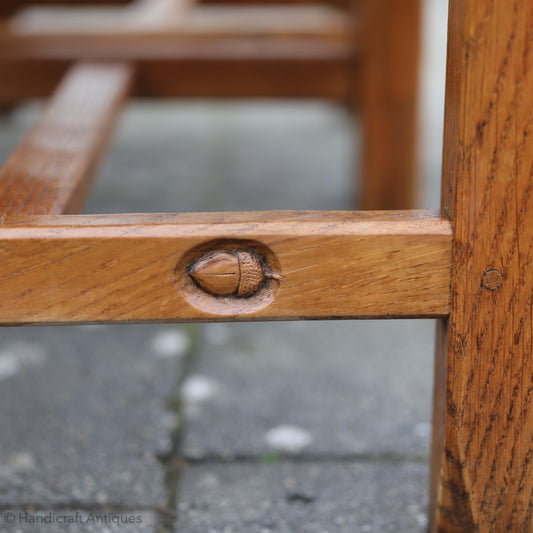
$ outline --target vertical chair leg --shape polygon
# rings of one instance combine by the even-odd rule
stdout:
[[[416,107],[418,88],[419,32],[420,24],[420,0],[364,0],[360,9],[362,38],[362,78],[363,168],[360,202],[363,209],[406,209],[414,207],[415,201],[416,170],[415,156],[416,134]]]
[[[451,312],[449,320],[441,325],[438,339],[430,520],[432,532],[524,532],[533,530],[533,123],[533,0],[450,0],[450,11],[442,205],[452,218],[455,227],[451,295]]]

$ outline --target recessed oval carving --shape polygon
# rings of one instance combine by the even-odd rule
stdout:
[[[285,279],[281,274],[281,267],[276,255],[266,246],[258,241],[246,240],[219,239],[206,242],[193,248],[184,254],[176,267],[175,276],[176,288],[187,302],[196,308],[207,314],[223,316],[234,316],[253,313],[268,306],[274,299],[280,284]]]
[[[280,280],[280,276],[267,267],[258,255],[253,252],[245,250],[235,250],[231,251],[219,251],[211,253],[197,260],[189,269],[189,274],[199,287],[212,295],[221,297],[234,296],[241,298],[249,297],[258,292],[268,278]]]

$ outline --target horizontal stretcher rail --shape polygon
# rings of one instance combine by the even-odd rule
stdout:
[[[29,8],[11,18],[0,23],[0,42],[10,43],[21,46],[31,42],[52,43],[68,38],[83,40],[99,37],[109,39],[119,45],[124,41],[129,42],[135,40],[149,43],[153,40],[169,37],[180,38],[185,44],[190,39],[197,40],[218,41],[237,37],[270,38],[281,42],[286,39],[310,39],[327,44],[333,42],[352,44],[352,31],[350,17],[340,10],[323,6],[262,6],[240,7],[233,6],[197,7],[192,6],[190,0],[143,0],[128,8],[110,9],[80,8]],[[161,15],[152,7],[161,4],[168,7]]]
[[[255,320],[349,318],[440,317],[448,315],[452,232],[450,223],[434,211],[408,211],[404,212],[275,212],[203,214],[30,217],[4,217],[0,230],[0,324],[6,324],[178,321]]]
[[[352,100],[356,47],[345,16],[330,15],[322,25],[320,12],[302,8],[290,8],[288,17],[283,15],[286,9],[278,8],[268,10],[244,9],[244,16],[240,10],[200,8],[192,8],[185,22],[153,21],[147,22],[134,11],[123,10],[122,22],[102,24],[89,22],[85,17],[69,31],[70,23],[46,16],[44,22],[40,22],[41,15],[32,16],[32,10],[0,25],[0,103],[12,103],[26,98],[48,96],[69,66],[78,61],[134,62],[138,73],[134,90],[136,95],[154,97],[318,97],[340,101]],[[294,9],[300,10],[305,16],[295,16]]]
[[[72,0],[3,0],[0,3],[0,16],[6,14],[10,14],[28,5],[72,5]],[[133,0],[77,0],[76,5],[92,5],[103,4],[114,5],[127,4]],[[275,0],[272,4],[307,4],[316,3],[323,4],[324,0]],[[232,0],[231,4],[236,5],[265,4],[264,0]],[[327,3],[340,6],[349,7],[351,0],[329,0]],[[201,0],[197,3],[206,4],[229,4],[228,0]]]
[[[2,0],[0,3],[0,16],[8,15],[21,9],[28,5],[67,5],[72,3],[72,0]],[[132,0],[80,0],[77,2],[79,5],[86,4],[126,4]]]
[[[124,64],[112,65],[81,64],[72,68],[58,89],[42,116],[0,169],[0,215],[33,215],[75,213],[80,209],[94,177],[98,163],[104,152],[115,122],[128,95],[132,79],[132,69]]]
[[[0,58],[0,104],[12,104],[31,98],[48,97],[70,67],[78,61],[127,61],[135,64],[137,74],[134,89],[135,96],[154,98],[320,98],[343,103],[353,100],[353,83],[357,84],[358,73],[354,71],[352,53],[343,45],[319,46],[306,42],[265,45],[253,40],[237,41],[216,46],[200,43],[191,49],[180,48],[173,38],[143,47],[128,47],[122,50],[108,46],[88,51],[82,44],[68,48],[59,47],[45,54],[39,52],[38,48],[16,58]]]
[[[22,8],[26,5],[72,5],[72,0],[2,0],[0,7],[0,15],[4,13],[11,13]],[[277,4],[306,4],[317,3],[321,4],[326,3],[347,7],[350,5],[351,0],[329,0],[325,3],[324,0],[276,0],[270,3]],[[77,0],[76,4],[80,5],[103,4],[114,5],[127,4],[133,0]],[[231,4],[236,5],[265,4],[264,0],[232,0]],[[228,0],[198,0],[202,4],[229,4]]]

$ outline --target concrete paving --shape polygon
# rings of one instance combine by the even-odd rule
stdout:
[[[204,379],[211,387],[211,392],[200,399],[193,397],[186,403],[187,423],[183,448],[184,453],[191,458],[246,456],[258,455],[272,451],[284,451],[283,442],[278,446],[269,442],[269,432],[283,426],[297,427],[309,434],[310,440],[304,451],[312,455],[345,456],[376,454],[427,455],[429,445],[434,328],[433,321],[371,321],[303,322],[258,324],[212,324],[204,327],[202,342],[191,366],[193,377]]]
[[[0,532],[5,533],[61,533],[65,532],[88,533],[117,533],[123,531],[130,533],[156,533],[158,529],[158,521],[156,513],[134,510],[123,512],[113,510],[99,511],[89,511],[74,509],[34,510],[18,509],[11,511],[0,512]]]
[[[113,149],[103,167],[101,175],[85,208],[86,213],[213,211],[286,209],[351,209],[354,181],[352,175],[352,151],[357,145],[348,115],[338,106],[321,102],[175,103],[138,103],[123,118]]]
[[[0,424],[2,428],[0,452],[0,506],[40,506],[109,505],[161,507],[167,503],[164,466],[160,459],[169,455],[173,448],[172,433],[179,424],[178,416],[169,403],[179,385],[185,357],[189,349],[187,332],[175,326],[125,326],[119,327],[8,328],[0,330]],[[173,337],[174,351],[170,345]]]
[[[193,465],[186,468],[183,474],[183,487],[180,493],[177,530],[181,533],[360,533],[366,532],[393,533],[399,532],[422,533],[426,526],[425,506],[427,478],[425,465],[409,463],[297,463],[284,462],[277,464],[246,463],[242,464],[213,464]]]

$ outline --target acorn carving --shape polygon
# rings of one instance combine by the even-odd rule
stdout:
[[[236,251],[221,251],[212,253],[196,261],[189,269],[189,274],[199,287],[214,296],[225,297],[229,296],[246,297],[252,296],[263,286],[265,279],[270,278],[280,280],[281,276],[263,266],[263,262],[253,253],[242,250]]]

